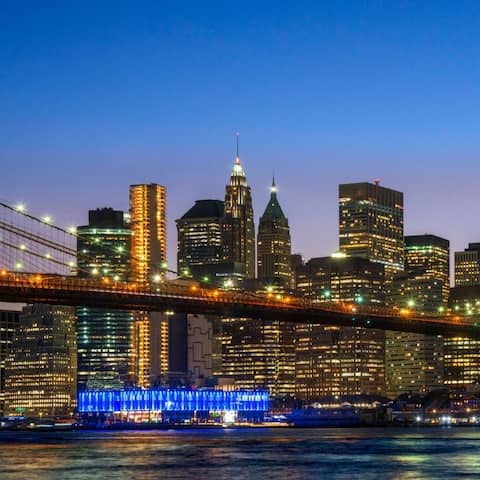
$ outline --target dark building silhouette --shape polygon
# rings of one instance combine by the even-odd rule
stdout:
[[[288,220],[285,216],[279,203],[277,197],[277,188],[273,179],[271,190],[271,196],[263,214],[260,218],[258,230],[257,245],[257,278],[265,283],[269,283],[283,287],[291,287],[292,283],[291,254],[291,241]]]

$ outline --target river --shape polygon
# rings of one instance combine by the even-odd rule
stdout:
[[[437,428],[313,429],[276,428],[131,431],[80,431],[56,433],[52,432],[0,432],[0,480],[77,480],[106,479],[125,480],[176,479],[212,480],[275,479],[299,480],[320,479],[404,480],[439,479],[480,479],[480,428]]]

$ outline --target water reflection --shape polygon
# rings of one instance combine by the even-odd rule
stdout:
[[[79,480],[102,479],[181,479],[186,478],[215,480],[232,479],[275,479],[302,480],[317,479],[408,480],[462,478],[480,478],[480,429],[473,428],[467,429],[408,429],[272,429],[104,432],[22,433],[16,436],[0,434],[0,480],[43,480],[60,479]]]

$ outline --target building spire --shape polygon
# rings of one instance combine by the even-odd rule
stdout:
[[[236,162],[235,160],[236,165],[240,165],[239,147],[239,136],[240,136],[239,132],[236,132]]]
[[[277,191],[277,187],[275,181],[274,172],[272,175],[272,183],[271,188],[270,190],[272,194],[275,194]]]

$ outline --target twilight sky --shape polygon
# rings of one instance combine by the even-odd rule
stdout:
[[[241,132],[240,154],[253,194],[256,224],[265,207],[273,170],[279,186],[279,200],[291,223],[293,250],[307,257],[327,255],[337,248],[337,184],[382,178],[382,184],[405,192],[405,234],[430,232],[450,239],[452,250],[463,249],[468,241],[480,241],[479,215],[480,9],[477,1],[297,1],[293,2],[171,1],[3,1],[0,13],[0,199],[12,203],[25,202],[32,214],[51,214],[60,225],[86,224],[88,209],[106,206],[128,209],[128,186],[133,183],[156,182],[168,186],[169,262],[175,265],[176,247],[175,221],[199,198],[222,198],[235,156],[235,131]]]

